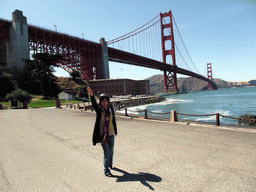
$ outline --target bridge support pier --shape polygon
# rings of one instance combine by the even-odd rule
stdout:
[[[20,67],[25,63],[20,59],[25,58],[29,58],[29,48],[28,33],[27,18],[23,16],[23,15],[22,11],[16,10],[12,13],[12,24],[9,31],[9,41],[7,44],[7,62],[9,66],[16,66]]]
[[[100,43],[102,46],[102,63],[103,71],[102,69],[104,79],[110,79],[109,69],[108,54],[107,43],[104,38],[102,38],[100,39]]]

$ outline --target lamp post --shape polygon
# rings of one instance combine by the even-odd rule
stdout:
[[[54,24],[55,28],[55,32],[57,32],[57,26],[55,25]]]
[[[81,33],[83,37],[84,40],[84,35],[85,34]]]

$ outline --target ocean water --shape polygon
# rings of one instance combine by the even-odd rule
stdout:
[[[138,111],[146,109],[149,111],[148,116],[163,117],[170,118],[170,114],[154,114],[157,113],[166,113],[175,110],[180,113],[196,115],[203,115],[219,113],[219,114],[223,115],[237,118],[241,115],[247,114],[251,114],[256,115],[256,87],[245,87],[241,88],[235,88],[203,91],[189,92],[185,94],[181,94],[171,95],[165,96],[166,100],[162,102],[148,105],[144,105],[133,107],[127,108],[131,111]],[[216,116],[190,116],[178,115],[178,119],[216,123]],[[238,120],[231,119],[223,117],[220,117],[220,121],[221,125],[230,124],[238,124]],[[144,115],[144,112],[131,112],[138,115]],[[120,111],[123,113],[125,111]]]

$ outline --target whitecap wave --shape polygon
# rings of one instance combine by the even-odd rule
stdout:
[[[185,99],[187,100],[183,99],[177,99],[170,98],[166,99],[166,100],[159,103],[155,103],[151,105],[167,105],[181,103],[187,103],[194,102],[194,100]]]
[[[213,116],[194,116],[192,119],[192,120],[197,121],[213,122],[217,121],[216,120],[216,115],[211,115]],[[218,113],[222,115],[229,116],[230,114],[230,112],[228,111],[221,110],[217,110],[213,112],[208,112],[208,113],[204,111],[204,114],[214,114]],[[186,119],[190,120],[192,118],[186,117],[182,119]],[[224,118],[220,117],[220,121],[224,120],[222,119]],[[199,111],[198,109],[197,111]]]
[[[194,100],[190,100],[186,99],[188,100],[178,99],[169,98],[164,101],[156,103],[142,105],[138,106],[130,107],[126,108],[128,109],[128,113],[133,113],[131,114],[139,115],[139,112],[136,111],[141,111],[146,109],[150,106],[156,106],[154,105],[161,106],[167,106],[171,104],[184,103],[194,102]],[[164,111],[160,110],[155,110],[151,112],[157,113],[161,113]],[[123,114],[125,113],[125,110],[120,110],[116,112]]]
[[[154,110],[150,112],[157,113],[162,113],[162,110]]]
[[[222,115],[229,116],[230,115],[230,111],[218,110],[217,110],[213,113],[218,113]]]

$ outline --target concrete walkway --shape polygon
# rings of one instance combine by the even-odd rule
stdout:
[[[115,147],[113,178],[105,177],[103,173],[103,153],[100,145],[92,146],[92,135],[95,118],[95,112],[64,109],[46,109],[8,110],[0,110],[0,191],[34,191],[59,191],[136,191],[215,191],[256,191],[256,132],[240,129],[239,130],[221,127],[196,125],[126,118],[117,116],[118,134],[116,138]]]

